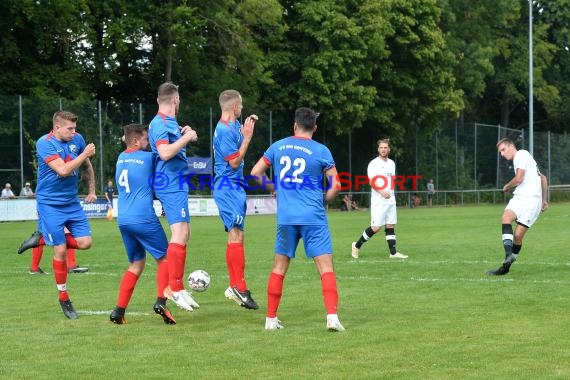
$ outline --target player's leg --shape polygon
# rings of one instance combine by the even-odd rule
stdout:
[[[69,273],[84,273],[88,272],[89,268],[79,266],[76,261],[76,257],[75,246],[87,247],[82,249],[88,249],[91,245],[91,236],[81,237],[79,242],[73,237],[69,229],[65,228],[64,230],[66,239],[66,244],[70,243],[69,244],[74,247],[68,246],[67,253],[67,265]],[[86,226],[87,220],[80,217],[80,229],[75,228],[76,233],[85,234],[87,230],[80,230],[82,229],[89,228],[88,223]]]
[[[167,251],[167,260],[169,267],[169,287],[164,291],[169,294],[168,299],[176,298],[179,296],[178,292],[185,291],[183,279],[187,255],[187,246],[190,236],[190,217],[188,207],[188,196],[187,192],[180,192],[163,194],[156,192],[162,204],[171,232],[171,236]]]
[[[154,312],[163,318],[164,323],[169,324],[177,323],[166,305],[167,298],[164,295],[164,290],[168,287],[169,281],[169,270],[167,256],[168,241],[165,233],[158,219],[155,219],[154,223],[145,224],[144,226],[135,226],[134,230],[137,235],[139,241],[143,246],[145,251],[149,252],[156,261],[157,265],[156,276],[156,291],[157,297],[153,307]]]
[[[64,225],[66,224],[68,215],[64,207],[42,204],[38,203],[37,208],[45,244],[53,247],[54,256],[53,254],[52,266],[57,287],[60,306],[65,316],[70,319],[77,319],[78,317],[71,302],[67,289],[67,265],[66,261],[67,251],[64,229]]]
[[[357,241],[352,243],[351,250],[351,254],[354,259],[359,258],[359,251],[363,244],[372,238],[379,230],[382,225],[384,225],[382,211],[381,207],[378,205],[372,204],[370,209],[371,211],[371,222],[370,226],[365,229]]]
[[[161,201],[171,232],[171,236],[167,251],[167,258],[169,278],[169,284],[164,291],[164,296],[174,302],[180,307],[187,311],[193,311],[194,308],[199,308],[198,304],[186,290],[184,286],[184,274],[187,256],[187,244],[190,238],[190,216],[188,208],[188,193],[184,191],[174,193],[162,194],[156,193]]]
[[[514,233],[513,244],[512,253],[515,258],[516,259],[522,248],[522,243],[525,235],[529,228],[523,224],[517,223]]]
[[[126,324],[125,313],[139,278],[143,271],[146,261],[144,255],[144,249],[141,254],[139,250],[138,253],[133,256],[138,258],[131,262],[128,268],[123,275],[119,287],[119,292],[116,305],[110,316],[110,321],[116,324]]]
[[[517,209],[519,209],[521,205],[520,201],[514,196],[509,202],[502,215],[501,220],[502,226],[501,230],[502,234],[502,241],[504,250],[505,258],[501,266],[498,269],[486,271],[488,275],[505,275],[509,273],[510,267],[517,257],[512,256],[513,248],[513,231],[512,224],[517,218]]]
[[[32,250],[32,254],[31,265],[29,272],[31,274],[45,274],[45,273],[39,266],[41,259],[43,255],[43,245],[37,245],[39,246],[33,248]]]
[[[295,257],[296,248],[301,237],[298,226],[282,225],[277,225],[274,249],[275,254],[273,267],[268,280],[267,295],[267,307],[265,327],[266,330],[276,330],[284,328],[277,316],[277,312],[279,307],[283,291],[284,281],[291,259]]]
[[[301,226],[301,232],[307,257],[312,258],[315,263],[321,277],[321,284],[323,300],[326,311],[326,323],[328,331],[345,331],[338,317],[337,313],[339,296],[337,287],[336,276],[334,270],[332,252],[332,242],[330,236],[330,232],[327,225],[321,226]]]

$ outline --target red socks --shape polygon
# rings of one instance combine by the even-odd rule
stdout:
[[[272,318],[276,317],[276,315],[280,302],[282,294],[284,278],[286,276],[272,272],[271,271],[268,282],[267,294],[268,298],[267,309],[267,317]]]
[[[244,247],[243,243],[228,243],[226,251],[226,261],[228,268],[228,272],[230,279],[230,286],[235,287],[242,292],[248,290],[247,285],[245,279],[245,256]]]
[[[327,314],[337,314],[338,299],[338,295],[336,281],[336,277],[334,272],[326,272],[321,275],[322,292],[325,306]]]
[[[69,269],[77,267],[77,265],[75,255],[75,250],[71,248],[68,248],[67,251],[67,264]]]
[[[169,243],[167,251],[167,257],[169,277],[169,284],[172,291],[179,291],[184,289],[184,284],[183,279],[185,267],[186,257],[186,246],[181,244],[173,243]]]
[[[65,261],[59,261],[53,258],[52,265],[53,269],[57,287],[59,292],[59,301],[65,301],[69,300],[69,296],[67,292],[66,283],[68,271],[67,273],[67,265]]]
[[[157,298],[164,298],[163,294],[164,290],[169,284],[169,267],[167,259],[164,259],[157,261],[156,279],[157,289]]]
[[[128,305],[139,277],[132,272],[127,270],[124,274],[121,281],[119,289],[119,293],[117,302],[116,306],[126,309]]]
[[[31,266],[30,270],[33,271],[38,271],[40,262],[43,255],[43,245],[39,245],[39,246],[32,249],[32,255]]]
[[[73,248],[71,249],[75,249],[79,248],[76,239],[70,234],[72,233],[67,233],[65,234],[66,240],[66,245],[68,249]]]

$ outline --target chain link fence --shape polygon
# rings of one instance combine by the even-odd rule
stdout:
[[[433,178],[437,192],[434,198],[434,205],[492,202],[504,202],[504,197],[496,192],[514,175],[512,164],[501,158],[496,149],[496,142],[505,136],[511,138],[519,149],[528,149],[527,130],[507,128],[496,125],[472,122],[445,125],[437,134],[425,135],[420,126],[409,128],[401,141],[393,138],[391,156],[396,161],[398,174],[405,176],[420,176],[414,189],[409,181],[398,197],[398,204],[409,204],[411,196],[417,193],[425,205],[426,187],[429,180]],[[10,182],[17,196],[24,182],[36,183],[36,171],[35,140],[52,129],[52,117],[55,110],[66,109],[78,115],[77,129],[87,141],[97,144],[97,153],[92,161],[100,192],[108,179],[113,179],[116,157],[125,148],[121,141],[122,126],[131,123],[148,123],[156,114],[158,104],[100,102],[91,100],[43,99],[15,96],[0,96],[0,184]],[[392,136],[380,127],[355,130],[348,134],[337,134],[335,126],[327,124],[325,115],[319,118],[319,126],[314,138],[331,148],[339,172],[346,172],[352,175],[365,175],[368,162],[377,156],[376,139]],[[549,179],[552,194],[558,199],[566,199],[570,182],[570,135],[545,132],[534,132],[534,156],[541,170]],[[271,143],[292,133],[293,115],[277,114],[245,103],[244,116],[254,112],[259,115],[254,138],[246,158],[246,173]],[[211,157],[212,133],[220,114],[217,104],[207,107],[195,107],[189,102],[182,102],[178,118],[179,124],[190,124],[198,132],[198,142],[187,147],[188,156]],[[348,190],[357,195],[362,205],[367,206],[369,187]]]

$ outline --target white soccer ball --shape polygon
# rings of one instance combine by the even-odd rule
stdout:
[[[189,274],[188,279],[188,284],[191,290],[195,291],[200,292],[206,291],[210,284],[211,279],[209,274],[205,270],[198,269]]]

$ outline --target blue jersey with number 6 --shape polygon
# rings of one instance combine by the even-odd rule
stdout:
[[[273,181],[276,185],[277,199],[277,225],[327,225],[326,213],[323,201],[323,190],[328,182],[323,183],[324,172],[335,166],[331,152],[326,146],[311,139],[292,136],[273,143],[264,154],[263,158],[266,163],[274,167],[274,176]]]
[[[152,178],[155,168],[156,155],[151,152],[138,150],[129,150],[127,149],[119,155],[116,165],[116,182],[118,189],[118,225],[132,224],[151,223],[158,219],[153,206],[153,200],[154,194],[152,186]]]

